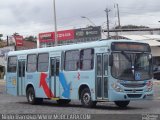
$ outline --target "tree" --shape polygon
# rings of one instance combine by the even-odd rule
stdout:
[[[27,36],[29,37],[25,37],[24,40],[29,41],[36,42],[37,41],[37,37],[35,36]]]
[[[3,36],[3,34],[0,34],[0,40],[1,42],[2,40],[1,36],[2,38]]]
[[[24,38],[24,40],[28,41],[35,42],[37,41],[37,37],[35,36],[30,35],[30,36]],[[15,36],[20,36],[20,34],[16,32],[15,33],[14,32],[12,36],[14,37]]]
[[[13,32],[13,36],[19,36],[19,33],[15,32],[14,34]]]

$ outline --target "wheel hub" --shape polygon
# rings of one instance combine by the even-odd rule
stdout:
[[[89,93],[85,93],[83,97],[83,100],[85,104],[88,104],[90,100],[90,96]]]
[[[29,93],[29,101],[32,102],[33,101],[33,97],[34,97],[32,93]]]

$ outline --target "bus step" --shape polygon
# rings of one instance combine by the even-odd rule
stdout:
[[[58,98],[51,98],[51,100],[59,100],[61,98],[56,97]]]
[[[110,100],[108,99],[97,99],[98,102],[108,102]]]

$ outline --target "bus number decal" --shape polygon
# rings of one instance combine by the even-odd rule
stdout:
[[[41,73],[40,78],[40,82],[39,87],[42,87],[45,93],[48,98],[54,97],[54,96],[51,90],[47,84],[46,80],[47,78],[47,74],[43,73]]]
[[[16,85],[16,79],[13,79],[12,81],[12,85]]]
[[[63,97],[68,98],[70,97],[70,82],[68,85],[67,82],[63,73],[60,72],[59,75],[59,79],[64,91],[62,94]]]

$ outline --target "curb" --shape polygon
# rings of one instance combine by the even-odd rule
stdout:
[[[153,84],[160,85],[160,81],[153,81]]]
[[[153,98],[153,100],[160,100],[160,97],[155,97],[157,98]]]

